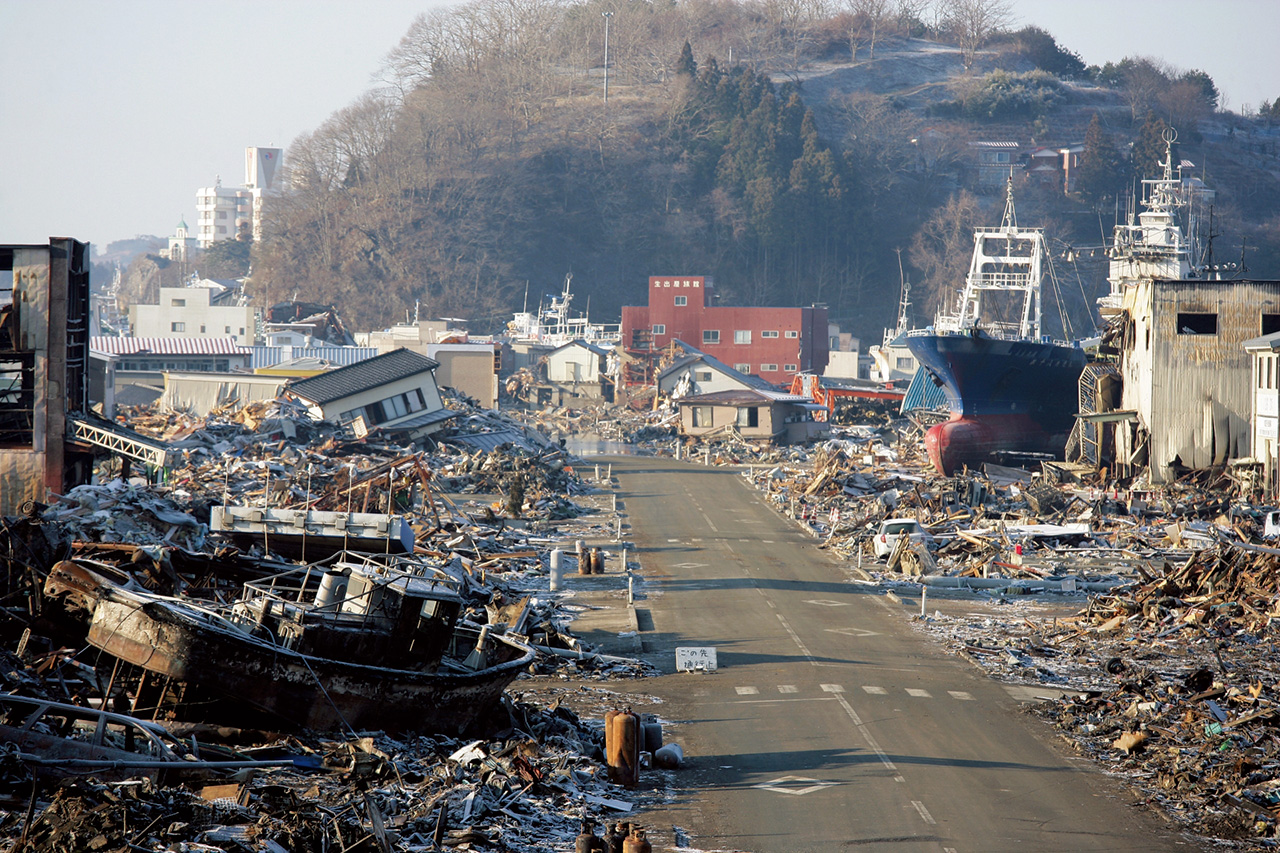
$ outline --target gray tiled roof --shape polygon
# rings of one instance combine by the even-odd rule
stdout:
[[[375,387],[438,368],[440,362],[407,349],[398,349],[387,353],[315,376],[290,383],[286,389],[311,403],[322,405],[351,396]]]

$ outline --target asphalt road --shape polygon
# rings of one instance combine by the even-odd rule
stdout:
[[[1111,780],[1058,747],[1048,726],[1019,710],[1017,695],[912,629],[904,609],[851,582],[813,540],[767,506],[736,472],[656,459],[614,457],[611,461],[641,565],[644,598],[637,603],[646,652],[665,675],[623,687],[660,698],[659,712],[685,751],[688,766],[670,776],[675,786],[666,806],[643,816],[660,838],[673,839],[672,826],[688,834],[687,845],[696,849],[788,853],[807,851],[1159,851],[1194,848]],[[674,673],[675,647],[715,647],[719,669],[713,673]]]

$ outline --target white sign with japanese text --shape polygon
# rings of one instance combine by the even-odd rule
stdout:
[[[677,671],[713,671],[717,670],[716,651],[715,647],[676,647],[675,654]]]

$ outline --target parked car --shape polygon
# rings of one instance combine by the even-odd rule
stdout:
[[[932,540],[930,534],[914,518],[890,518],[882,522],[873,539],[873,552],[878,559],[886,559],[892,552],[899,536],[905,532],[912,542],[928,545]]]

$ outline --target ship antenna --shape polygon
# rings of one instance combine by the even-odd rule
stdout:
[[[901,334],[907,331],[909,307],[910,306],[909,297],[910,283],[905,277],[901,259],[901,247],[894,249],[897,254],[900,276],[900,280],[901,296],[899,314],[897,326],[897,333]]]

